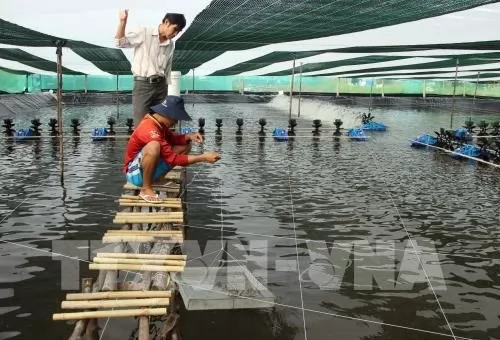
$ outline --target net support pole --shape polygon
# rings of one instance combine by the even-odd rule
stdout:
[[[423,88],[422,97],[425,98],[426,98],[426,79],[424,79],[423,82]]]
[[[453,117],[455,108],[455,104],[456,86],[458,74],[459,60],[457,57],[456,64],[456,68],[454,84],[453,96],[452,103],[452,110],[450,118],[450,129],[452,129],[453,125]]]
[[[192,91],[194,95],[195,89],[195,71],[193,67],[192,72]]]
[[[58,130],[60,142],[59,144],[60,160],[61,182],[63,182],[64,166],[64,150],[63,127],[62,104],[62,88],[63,84],[62,71],[62,48],[66,42],[58,40],[56,43],[57,67],[57,114]]]
[[[26,74],[25,88],[25,92],[28,93],[29,87],[29,76],[30,75]]]
[[[382,79],[382,84],[381,93],[381,97],[385,97],[384,88],[384,79]]]
[[[302,65],[303,63],[301,61],[300,65],[300,69],[299,92],[298,110],[298,117],[300,117],[301,109],[301,100],[302,82]]]
[[[478,72],[476,82],[474,96],[474,102],[475,102],[477,94],[478,84],[480,76],[480,72]]]
[[[295,57],[296,56],[294,56],[292,68],[292,72],[290,88],[290,93],[289,112],[289,119],[291,119],[292,111],[292,101],[293,97],[294,81],[295,61],[296,63]]]
[[[340,77],[337,77],[337,84],[336,93],[336,97],[339,97],[340,95]]]
[[[84,76],[84,93],[87,94],[88,88],[88,76],[86,73]]]
[[[120,102],[119,91],[119,76],[120,75],[116,74],[116,92],[117,114],[117,121],[119,118],[119,106]]]
[[[374,79],[372,78],[370,91],[369,104],[369,112],[371,112],[372,104],[372,97],[373,89]]]

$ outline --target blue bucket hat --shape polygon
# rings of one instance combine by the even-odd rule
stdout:
[[[184,101],[182,97],[169,95],[162,103],[156,105],[151,107],[152,111],[166,117],[180,121],[182,120],[187,121],[193,120],[186,111],[184,105]]]

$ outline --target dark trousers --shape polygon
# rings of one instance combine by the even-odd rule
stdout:
[[[162,81],[158,83],[150,83],[146,81],[135,80],[132,95],[134,125],[137,126],[144,116],[151,111],[150,107],[160,103],[165,100],[167,95],[168,89],[166,82]]]

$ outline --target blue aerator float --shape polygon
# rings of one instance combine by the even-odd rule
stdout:
[[[469,144],[464,144],[459,148],[454,151],[456,153],[452,153],[451,156],[452,157],[456,159],[459,159],[464,158],[459,155],[464,155],[466,156],[478,158],[481,156],[482,152],[481,153],[481,148],[475,145]]]
[[[363,129],[359,128],[352,128],[347,131],[347,137],[348,135],[351,139],[360,141],[364,141],[368,140],[368,136],[364,133]]]
[[[280,141],[284,141],[288,140],[288,130],[283,128],[275,128],[273,131],[272,135],[275,140]]]
[[[428,146],[433,146],[437,145],[437,138],[428,134],[423,133],[411,141],[411,147],[420,148],[424,148]]]

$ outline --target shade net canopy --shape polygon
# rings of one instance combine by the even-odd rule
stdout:
[[[291,0],[287,1],[255,0],[244,1],[236,0],[215,0],[203,10],[177,42],[179,50],[188,49],[207,52],[186,53],[182,61],[186,67],[178,69],[184,73],[191,68],[195,68],[212,58],[211,51],[215,50],[222,51],[247,49],[269,44],[339,35],[403,23],[441,15],[495,2],[491,0],[429,0],[411,1],[405,0],[375,1],[366,1],[361,5],[355,1],[333,0]],[[175,55],[175,63],[179,60]]]

